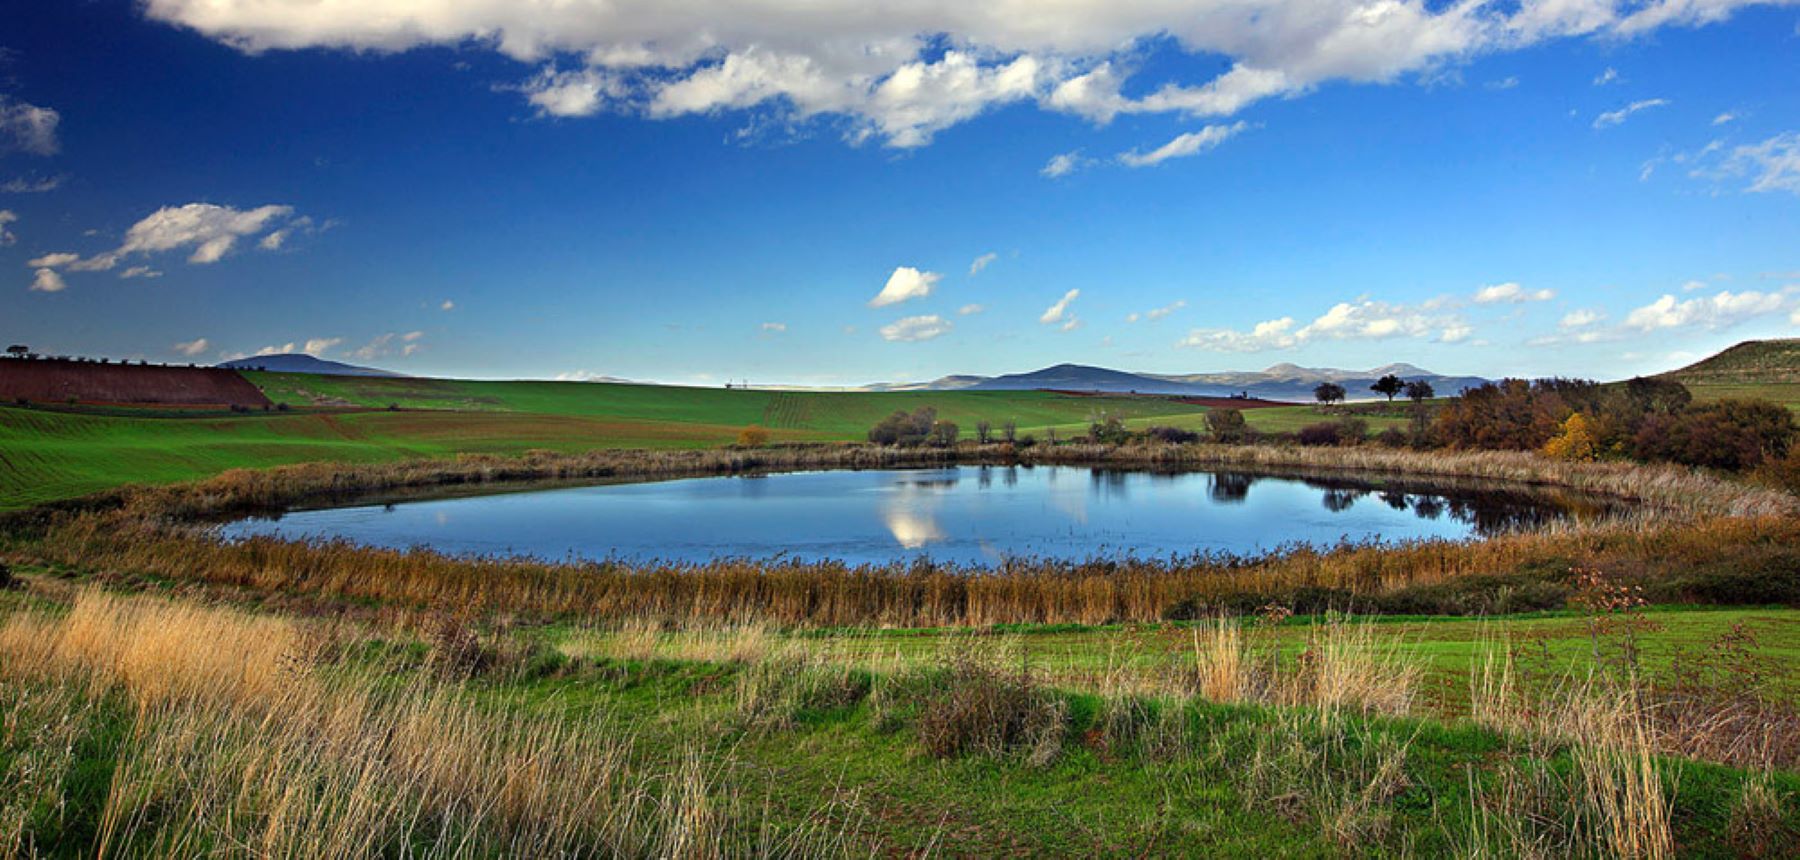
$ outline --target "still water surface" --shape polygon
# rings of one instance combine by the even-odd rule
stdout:
[[[1165,557],[1203,551],[1254,553],[1297,542],[1324,545],[1346,540],[1460,539],[1606,513],[1589,499],[1460,486],[1414,487],[1217,472],[1162,474],[1070,467],[969,467],[917,470],[805,472],[561,488],[291,512],[279,517],[242,520],[222,527],[226,537],[340,538],[380,547],[424,547],[460,555],[525,555],[548,558],[702,561],[718,557],[823,559],[880,563],[926,556],[941,562],[989,564],[1008,557]]]

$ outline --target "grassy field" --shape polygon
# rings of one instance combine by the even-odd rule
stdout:
[[[1196,423],[1204,408],[1162,398],[1066,396],[1041,392],[801,393],[581,383],[402,380],[254,373],[249,376],[276,401],[301,407],[290,412],[241,415],[157,413],[136,414],[117,409],[84,413],[0,407],[0,509],[14,509],[130,483],[167,483],[203,477],[233,468],[257,468],[308,461],[375,462],[470,453],[514,454],[534,449],[568,452],[597,449],[713,447],[732,443],[742,428],[753,423],[770,429],[772,441],[849,441],[862,439],[871,425],[894,410],[930,405],[972,436],[977,421],[1014,422],[1022,434],[1044,435],[1052,426],[1068,436],[1084,432],[1092,417],[1120,415],[1135,424]]]

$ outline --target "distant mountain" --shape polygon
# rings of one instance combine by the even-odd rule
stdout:
[[[385,377],[401,377],[405,375],[389,371],[321,359],[307,354],[277,354],[262,356],[256,356],[220,363],[219,367],[240,370],[264,370],[274,372],[346,376]]]
[[[1800,383],[1800,338],[1741,342],[1699,362],[1661,375],[1686,384],[1740,384]]]
[[[1308,368],[1284,362],[1259,371],[1171,374],[1136,373],[1083,365],[1061,364],[1031,372],[987,377],[963,375],[944,377],[933,382],[870,385],[864,391],[954,390],[1053,390],[1214,397],[1245,393],[1254,398],[1295,401],[1312,401],[1314,387],[1325,381],[1343,385],[1350,400],[1381,399],[1370,387],[1378,378],[1391,373],[1407,381],[1428,381],[1440,395],[1452,394],[1487,381],[1479,377],[1442,375],[1408,364],[1392,364],[1364,371],[1329,368]]]

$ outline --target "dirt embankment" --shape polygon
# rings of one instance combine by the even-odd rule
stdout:
[[[241,407],[259,409],[271,404],[261,391],[235,371],[220,368],[100,363],[50,359],[0,359],[0,400],[11,402],[21,400],[43,403],[65,403],[71,400],[92,404]]]

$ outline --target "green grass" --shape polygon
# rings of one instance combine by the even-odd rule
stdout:
[[[128,483],[167,483],[209,476],[231,468],[256,468],[310,461],[371,462],[472,453],[519,453],[533,448],[566,452],[596,449],[707,447],[731,444],[741,428],[755,423],[771,429],[774,441],[860,441],[870,426],[895,410],[930,405],[972,437],[977,421],[1014,422],[1022,433],[1043,435],[1052,424],[1083,433],[1092,416],[1117,415],[1141,424],[1195,420],[1203,407],[1152,397],[1076,397],[1043,392],[790,392],[585,383],[387,379],[255,373],[247,375],[276,401],[298,407],[289,412],[242,415],[54,411],[0,406],[0,511],[73,497]]]

